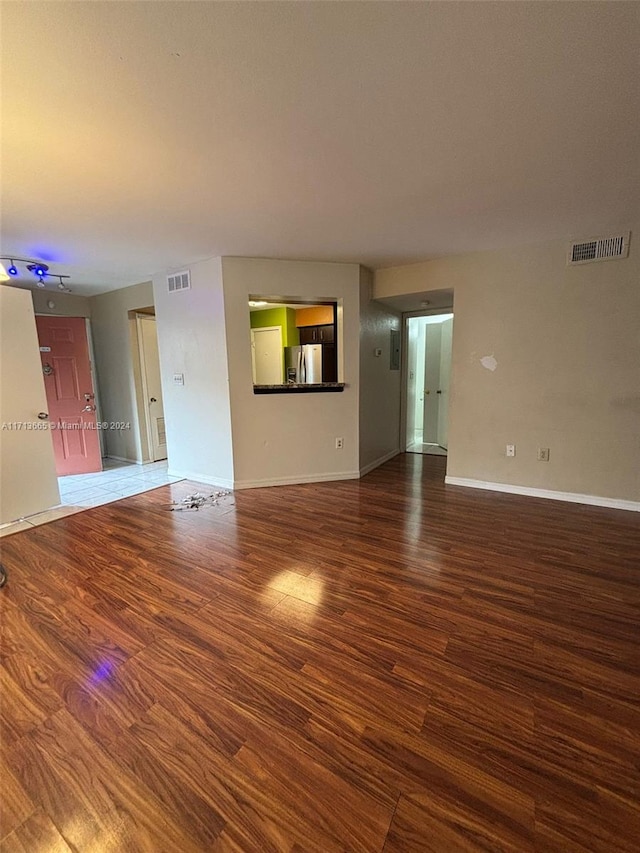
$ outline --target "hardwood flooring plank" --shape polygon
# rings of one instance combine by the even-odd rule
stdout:
[[[261,738],[242,747],[232,762],[211,751],[200,741],[197,751],[208,756],[207,770],[201,765],[190,766],[189,779],[201,795],[216,803],[227,823],[226,832],[243,840],[246,849],[287,850],[296,842],[311,850],[337,850],[352,849],[381,850],[391,815],[380,805],[324,768],[289,748],[286,740],[273,733],[263,732]],[[186,746],[193,734],[160,706],[154,706],[146,717],[153,728],[142,731],[143,723],[134,726],[134,733],[150,744],[161,738],[173,746],[162,753],[161,760],[175,769],[175,759],[181,754],[195,756],[196,751]],[[258,811],[260,835],[251,834],[242,817],[241,804],[248,799]],[[334,807],[337,801],[343,805],[339,810]]]
[[[3,789],[2,853],[54,851],[296,853],[531,851],[566,853],[637,853],[640,828],[640,528],[636,514],[445,486],[445,459],[404,453],[359,480],[246,490],[201,512],[169,512],[170,501],[210,488],[184,481],[15,534],[2,542],[9,583],[0,593]]]
[[[497,833],[511,844],[522,843],[525,847],[529,844],[534,828],[534,798],[517,787],[508,775],[489,772],[480,765],[438,743],[433,739],[409,733],[392,738],[381,730],[367,729],[362,739],[367,748],[386,764],[389,772],[400,774],[402,796],[409,794],[421,803],[431,797],[438,797],[451,808],[481,816]]]
[[[30,817],[0,843],[0,853],[72,853],[73,848],[69,846],[49,817],[41,811],[36,811]]]
[[[177,775],[159,761],[154,749],[150,749],[136,738],[135,731],[130,730],[121,734],[118,740],[109,744],[109,755],[117,761],[119,765],[125,767],[150,790],[164,811],[172,816],[186,836],[190,838],[198,849],[209,850],[224,827],[224,822],[214,807],[180,780]]]
[[[610,794],[597,790],[596,806],[586,811],[577,804],[571,805],[544,797],[536,806],[537,848],[542,853],[609,853],[613,851],[623,853],[637,853],[640,834],[640,810],[636,802],[634,807],[627,802],[621,803]]]
[[[211,748],[230,760],[245,742],[247,732],[243,717],[236,705],[225,699],[223,695],[201,678],[193,678],[190,673],[184,678],[176,678],[175,668],[169,663],[168,667],[156,665],[152,667],[142,659],[130,661],[124,668],[125,677],[133,681],[153,699],[152,705],[162,703],[165,709],[192,729],[194,738],[202,738]]]
[[[39,708],[44,716],[48,716],[61,708],[63,702],[51,683],[51,673],[43,663],[27,651],[16,651],[4,658],[2,665],[6,673],[18,686],[24,696],[28,697],[29,701]]]
[[[225,602],[219,597],[193,615],[174,614],[158,615],[156,621],[173,634],[190,641],[194,646],[215,656],[223,655],[226,659],[232,662],[236,659],[267,659],[288,669],[301,669],[308,656],[303,644],[289,637],[266,631],[255,615],[248,616],[241,609],[225,607]],[[215,632],[211,629],[215,624]]]
[[[45,720],[47,715],[40,705],[25,692],[8,673],[4,667],[0,667],[0,694],[2,698],[2,737],[4,743],[9,743],[20,738],[25,734],[34,729]]]
[[[47,786],[49,798],[54,787],[59,789],[55,799],[50,800],[62,819],[56,822],[66,839],[75,836],[74,844],[81,847],[86,843],[84,822],[77,828],[77,809],[63,809],[62,800],[70,796],[74,804],[82,804],[79,813],[87,812],[99,827],[97,842],[107,849],[145,851],[149,850],[196,851],[196,844],[169,819],[152,793],[141,781],[105,753],[85,732],[69,713],[64,710],[52,716],[38,729],[28,736],[36,751],[32,755],[51,780]],[[93,835],[95,831],[92,827],[88,834]]]
[[[384,766],[369,759],[357,740],[351,742],[313,719],[300,729],[284,724],[259,708],[236,703],[237,697],[229,698],[203,684],[198,691],[190,690],[184,695],[180,694],[167,678],[150,673],[149,668],[134,659],[125,667],[145,683],[145,688],[156,695],[166,710],[192,730],[195,737],[204,739],[210,749],[214,749],[228,759],[232,759],[247,741],[264,738],[264,732],[271,732],[286,740],[295,751],[317,765],[324,766],[334,774],[364,792],[387,808],[397,800],[397,792],[384,778]]]
[[[503,853],[529,853],[534,851],[533,833],[526,835],[505,832],[504,828],[495,826],[483,808],[476,808],[467,801],[458,802],[454,796],[426,791],[402,795],[392,821],[383,853],[414,853],[419,850],[428,853],[478,853],[482,851],[499,851]]]
[[[85,793],[78,791],[74,784],[66,784],[63,777],[54,771],[55,758],[48,759],[42,757],[30,735],[20,739],[6,751],[7,760],[29,797],[60,830],[66,841],[77,850],[88,849],[90,845],[103,844],[106,839],[119,838],[110,826],[101,821],[95,807],[91,786]]]
[[[0,767],[1,788],[0,805],[0,841],[13,832],[25,821],[30,817],[35,810],[34,804],[12,771],[6,765],[4,757]]]
[[[563,745],[561,739],[535,727],[533,733],[520,735],[517,739],[508,734],[490,730],[450,714],[448,710],[435,706],[430,709],[423,733],[427,749],[435,749],[493,776],[506,779],[519,791],[531,798],[539,799],[546,796],[568,804],[581,803],[584,810],[596,811],[598,780],[607,778],[612,790],[621,790],[625,799],[633,799],[638,787],[637,769],[604,755],[602,765],[595,777],[589,772],[593,759],[587,751],[581,753],[579,745],[570,742],[573,750]],[[568,756],[576,757],[576,762],[572,763]],[[607,770],[613,775],[607,777]]]

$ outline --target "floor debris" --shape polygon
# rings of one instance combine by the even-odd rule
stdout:
[[[173,501],[169,508],[172,511],[197,510],[205,506],[214,506],[218,505],[220,498],[229,496],[233,493],[229,491],[220,491],[206,495],[195,493],[186,497],[179,501]]]

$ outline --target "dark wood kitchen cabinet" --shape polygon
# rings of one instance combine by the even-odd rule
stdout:
[[[322,346],[322,378],[324,382],[337,382],[337,368],[336,349],[334,344],[326,344]]]
[[[305,326],[299,327],[300,344],[324,343],[333,344],[335,340],[335,331],[333,323],[328,325]]]
[[[312,343],[316,343],[317,327],[313,326],[309,326],[307,327],[300,327],[299,330],[300,345],[303,345]]]

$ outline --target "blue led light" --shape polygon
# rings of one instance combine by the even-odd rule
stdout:
[[[41,277],[45,276],[46,272],[46,271],[43,267],[39,266],[34,270],[35,275]]]
[[[7,270],[8,274],[13,276],[17,276],[18,274],[18,269],[12,264]]]

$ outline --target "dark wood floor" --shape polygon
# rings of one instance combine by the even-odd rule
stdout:
[[[165,487],[8,537],[1,544],[10,584],[2,592],[2,744],[5,767],[0,785],[3,853],[150,851],[437,851],[638,852],[640,841],[640,518],[635,514],[443,486],[445,459],[406,454],[360,480],[247,491],[198,512],[168,513],[169,496],[186,496],[188,484]]]

